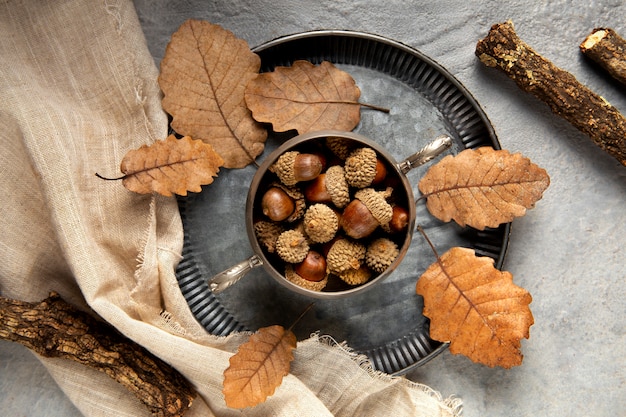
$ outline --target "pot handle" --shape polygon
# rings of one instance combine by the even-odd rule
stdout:
[[[410,156],[403,161],[397,164],[398,169],[404,174],[408,173],[412,169],[425,163],[431,160],[442,153],[452,145],[452,138],[447,135],[440,135],[416,153]]]
[[[229,268],[215,275],[207,281],[210,290],[215,294],[218,294],[235,283],[242,278],[253,269],[263,264],[262,259],[257,255],[253,255],[249,258],[240,262]]]

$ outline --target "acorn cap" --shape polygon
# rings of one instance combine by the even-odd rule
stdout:
[[[328,275],[320,281],[310,281],[303,278],[298,275],[291,264],[287,264],[285,268],[285,276],[287,280],[295,284],[304,288],[315,291],[321,291],[325,287],[328,282]]]
[[[345,177],[349,185],[358,188],[362,188],[370,186],[376,176],[377,154],[373,149],[365,147],[354,150],[348,157],[345,162]]]
[[[334,273],[338,275],[347,270],[352,269],[358,269],[365,257],[366,249],[364,245],[358,242],[344,238],[340,238],[333,243],[328,252],[326,259],[329,272]]]
[[[288,186],[294,185],[300,181],[309,181],[315,178],[321,173],[324,168],[325,162],[325,157],[319,154],[305,153],[301,153],[297,151],[286,151],[267,169],[271,172],[276,174],[281,182]]]
[[[297,181],[295,178],[294,168],[295,160],[299,153],[298,151],[289,151],[282,154],[268,169],[271,172],[276,174],[281,182],[288,186],[296,185]]]
[[[349,269],[345,271],[338,275],[342,280],[348,284],[353,286],[363,284],[367,282],[372,276],[372,272],[366,266],[362,266],[357,269]]]
[[[277,187],[283,190],[287,195],[293,199],[295,206],[293,213],[284,221],[290,222],[300,219],[304,215],[306,208],[306,202],[305,197],[298,187],[294,186],[287,186],[279,182],[273,182],[269,185],[268,189],[272,187]]]
[[[352,140],[342,137],[331,136],[326,138],[325,143],[327,148],[335,155],[342,160],[344,160],[349,156],[353,149]]]
[[[385,237],[381,237],[371,242],[368,246],[365,258],[367,266],[377,273],[381,273],[387,269],[397,257],[399,254],[399,250],[395,242]]]
[[[355,198],[361,201],[368,209],[381,226],[385,227],[391,220],[393,216],[393,207],[385,200],[392,194],[392,189],[388,188],[383,191],[378,191],[372,188],[365,188],[355,192]]]
[[[260,244],[266,249],[268,253],[274,253],[276,249],[276,242],[279,235],[285,230],[280,223],[271,222],[269,221],[261,220],[254,223],[254,228],[255,234]]]
[[[276,242],[276,251],[282,260],[289,263],[297,263],[304,260],[309,250],[309,245],[303,234],[295,230],[288,230],[280,234]]]
[[[350,202],[349,186],[345,177],[345,171],[343,167],[338,165],[334,165],[327,169],[325,177],[325,183],[328,192],[334,205],[339,208],[343,208]]]
[[[313,242],[324,243],[333,239],[339,227],[339,221],[338,216],[333,209],[322,203],[311,205],[306,211],[303,222],[304,230],[307,235]]]

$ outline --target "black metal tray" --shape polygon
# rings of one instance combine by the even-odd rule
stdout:
[[[242,330],[253,330],[276,323],[289,327],[309,303],[315,301],[315,305],[293,329],[299,338],[305,338],[314,332],[331,336],[338,342],[346,342],[350,348],[369,357],[374,368],[392,374],[400,374],[426,362],[444,349],[446,344],[429,339],[428,320],[422,315],[423,301],[415,292],[416,280],[436,258],[421,235],[414,236],[412,245],[401,265],[385,282],[362,294],[342,300],[313,300],[287,290],[258,268],[232,287],[216,296],[208,288],[206,281],[215,274],[250,256],[252,252],[245,230],[244,214],[246,194],[256,167],[251,166],[238,170],[222,170],[215,182],[201,192],[179,200],[185,235],[183,258],[177,269],[179,286],[197,320],[212,334],[223,335]],[[277,39],[255,48],[262,61],[261,71],[270,71],[277,66],[287,66],[300,58],[317,64],[328,60],[352,75],[361,90],[361,102],[390,108],[389,114],[363,108],[360,123],[354,131],[380,142],[398,161],[412,154],[440,134],[447,133],[456,142],[448,153],[456,153],[465,148],[488,146],[500,149],[500,145],[486,116],[469,92],[441,66],[418,51],[397,42],[375,35],[346,31],[325,30],[298,34]],[[493,257],[497,268],[501,268],[509,238],[510,224],[482,232],[438,221],[428,213],[423,202],[417,202],[417,223],[422,226],[441,254],[453,246],[473,247],[479,255]],[[295,133],[270,134],[262,158]],[[420,196],[416,183],[434,161],[408,173],[416,195]]]

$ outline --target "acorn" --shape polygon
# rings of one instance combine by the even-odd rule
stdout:
[[[373,275],[370,269],[363,265],[356,269],[349,269],[339,274],[338,277],[348,284],[354,286],[363,284],[367,282],[371,277]]]
[[[387,177],[387,169],[385,163],[383,162],[379,159],[377,159],[376,164],[376,174],[373,180],[372,181],[372,185],[376,185],[382,183]]]
[[[304,216],[303,225],[305,233],[313,242],[320,243],[324,243],[333,239],[339,227],[339,218],[337,213],[327,205],[321,203],[317,203],[308,208]]]
[[[392,218],[390,221],[388,226],[391,233],[397,233],[406,231],[409,221],[409,213],[405,208],[400,206],[394,205],[392,208]]]
[[[346,159],[344,167],[346,180],[350,186],[358,188],[363,188],[381,183],[385,178],[387,174],[387,170],[384,163],[378,159],[376,152],[373,149],[366,147],[355,149]]]
[[[328,276],[329,275],[325,274],[324,278],[319,281],[314,281],[304,278],[298,274],[292,264],[287,264],[285,267],[285,278],[289,281],[301,287],[311,290],[316,291],[320,291],[327,285],[328,281]]]
[[[332,200],[325,183],[326,181],[326,174],[322,173],[308,184],[304,189],[304,193],[306,201],[313,203],[330,203]]]
[[[317,282],[321,281],[327,277],[327,265],[326,260],[323,255],[313,250],[309,250],[304,260],[294,266],[294,271],[301,277],[309,281]]]
[[[343,208],[349,203],[350,199],[349,187],[345,177],[345,172],[343,166],[335,165],[328,168],[326,172],[321,174],[305,187],[304,192],[306,200],[312,203],[331,203],[339,208]]]
[[[392,205],[392,217],[387,225],[381,225],[384,231],[391,234],[403,232],[406,232],[408,226],[409,220],[409,214],[406,208],[396,205]]]
[[[270,219],[277,222],[283,221],[292,222],[302,217],[305,211],[306,205],[304,198],[304,194],[295,187],[289,187],[277,182],[273,182],[262,196],[261,203],[261,212]]]
[[[284,153],[268,168],[270,172],[275,173],[284,185],[291,186],[302,181],[309,181],[315,179],[322,171],[324,167],[324,162],[320,156],[312,153],[301,153],[297,151],[289,151]]]
[[[342,237],[335,240],[328,250],[326,259],[328,271],[338,275],[347,270],[352,269],[359,269],[365,257],[366,247],[362,244],[356,241]]]
[[[277,187],[270,187],[263,195],[261,201],[261,207],[262,213],[270,219],[279,222],[285,220],[294,213],[295,207],[295,202],[285,191]]]
[[[395,242],[385,237],[381,237],[374,240],[368,245],[365,257],[365,262],[368,267],[377,273],[381,273],[387,269],[399,255],[399,249]]]
[[[342,160],[346,160],[346,159],[354,149],[354,142],[348,138],[331,136],[326,138],[325,143],[327,148],[337,157]]]
[[[341,222],[341,226],[347,235],[355,239],[361,239],[368,236],[372,233],[380,226],[386,227],[391,220],[393,215],[393,211],[392,206],[385,200],[391,195],[392,189],[388,188],[384,191],[377,191],[371,188],[365,188],[355,192],[355,197],[346,207],[343,212]]]
[[[276,242],[279,236],[284,230],[283,226],[278,223],[262,220],[261,220],[254,223],[254,228],[255,234],[261,246],[265,247],[268,253],[274,253],[276,249]]]
[[[280,234],[276,242],[276,252],[282,260],[288,263],[298,263],[304,260],[309,250],[309,245],[303,234],[295,230],[288,230]]]

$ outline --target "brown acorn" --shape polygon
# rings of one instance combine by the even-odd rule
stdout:
[[[340,208],[346,207],[350,200],[349,186],[345,178],[345,172],[342,166],[334,165],[329,168],[326,172],[321,174],[307,185],[304,191],[306,200],[312,203],[331,203]]]
[[[399,206],[393,206],[392,213],[392,217],[389,223],[389,228],[390,232],[395,233],[402,232],[406,230],[409,222],[409,214],[407,210],[403,207]]]
[[[383,162],[379,159],[376,160],[375,176],[373,180],[372,181],[371,185],[376,185],[381,183],[386,179],[387,175],[387,169],[385,163]]]
[[[323,173],[309,183],[304,190],[304,194],[307,201],[313,203],[331,203],[331,197],[329,193],[325,183],[327,174]]]
[[[341,221],[341,226],[347,235],[355,239],[360,239],[370,235],[380,224],[373,216],[367,207],[359,200],[355,199],[350,202],[343,211]]]
[[[313,154],[299,154],[296,158],[294,162],[293,173],[294,171],[294,178],[296,182],[313,180],[322,172],[324,165],[322,160],[319,155]]]
[[[294,213],[296,205],[294,200],[282,189],[278,187],[270,187],[264,194],[261,201],[261,207],[262,213],[270,219],[279,222],[285,220]]]
[[[270,172],[275,173],[283,184],[290,186],[302,181],[309,181],[315,179],[322,171],[324,167],[324,162],[320,156],[312,153],[301,153],[297,151],[288,151],[283,154],[268,168]]]
[[[327,285],[328,281],[328,276],[326,273],[324,278],[319,281],[312,281],[304,278],[298,274],[295,270],[294,265],[288,263],[285,267],[285,278],[289,281],[301,287],[314,291],[321,291]]]
[[[354,150],[345,161],[345,176],[347,181],[350,186],[358,188],[363,188],[383,182],[387,174],[387,170],[385,165],[377,156],[376,152],[372,148],[365,147]]]
[[[294,266],[294,270],[299,276],[308,281],[317,282],[321,281],[328,275],[326,270],[327,266],[326,259],[319,253],[310,249],[304,260]]]
[[[360,190],[355,193],[355,199],[350,202],[343,212],[341,220],[341,226],[347,235],[355,239],[361,239],[368,236],[372,233],[380,226],[387,227],[392,218],[393,210],[391,206],[385,199],[391,194],[391,188],[384,191],[377,191],[371,188],[366,188]]]

